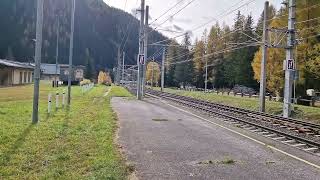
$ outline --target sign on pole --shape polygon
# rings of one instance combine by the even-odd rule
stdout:
[[[139,54],[138,59],[139,59],[139,63],[143,65],[145,65],[145,58],[144,54]]]
[[[284,60],[283,63],[283,70],[295,70],[295,60],[293,59],[287,59],[289,60]]]
[[[287,70],[294,70],[295,68],[295,64],[294,59],[288,59],[287,62]]]

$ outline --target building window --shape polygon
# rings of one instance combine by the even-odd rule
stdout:
[[[27,83],[27,72],[24,72],[24,83]]]

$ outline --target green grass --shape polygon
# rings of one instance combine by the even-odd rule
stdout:
[[[213,102],[232,106],[237,107],[258,111],[259,109],[259,103],[257,98],[242,97],[238,96],[224,95],[212,93],[197,92],[195,91],[192,92],[188,91],[178,90],[167,88],[164,90],[167,92],[178,94],[183,96],[187,96],[199,99],[206,100]],[[315,107],[311,107],[298,105],[294,105],[294,110],[293,117],[295,118],[302,119],[316,123],[320,123],[320,108]],[[282,112],[282,105],[284,105],[280,102],[268,101],[266,101],[266,112],[273,114],[280,115]]]
[[[112,96],[131,96],[125,89],[118,87],[113,87],[107,96],[104,95],[110,87],[100,86],[95,87],[87,93],[82,94],[80,87],[72,87],[72,103],[70,109],[57,109],[53,108],[52,114],[47,115],[47,96],[49,92],[56,92],[47,84],[42,83],[40,90],[40,122],[36,125],[31,124],[32,102],[33,85],[5,88],[0,88],[0,179],[126,179],[129,169],[125,164],[120,154],[114,141],[115,132],[117,128],[115,113],[111,110],[110,100]]]

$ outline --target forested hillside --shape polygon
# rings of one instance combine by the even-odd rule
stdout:
[[[126,42],[126,47],[122,46],[127,55],[126,62],[134,64],[138,50],[138,41],[139,21],[131,15],[121,10],[110,7],[101,0],[76,0],[75,28],[74,41],[74,63],[80,65],[84,65],[92,67],[92,73],[105,69],[112,69],[116,64],[117,46],[124,42],[129,31],[129,36]],[[13,59],[17,61],[28,61],[32,63],[34,54],[34,43],[36,18],[36,0],[0,0],[0,58]],[[71,0],[45,0],[44,9],[43,49],[42,54],[42,62],[51,63],[55,62],[57,16],[60,19],[59,61],[61,63],[67,63],[69,54],[70,25],[71,17]],[[166,39],[160,33],[152,32],[149,38],[150,42]],[[153,53],[154,49],[150,46],[149,53]]]
[[[194,85],[198,87],[204,87],[205,77],[205,63],[208,62],[208,83],[209,88],[232,88],[236,85],[242,85],[259,90],[260,73],[262,32],[263,26],[263,11],[258,22],[254,22],[251,16],[243,16],[239,10],[235,17],[235,21],[232,26],[216,24],[207,32],[207,30],[203,33],[202,37],[196,40],[195,45],[192,46],[188,41],[189,37],[186,35],[184,43],[178,46],[177,42],[173,41],[167,51],[166,82],[168,86]],[[318,0],[302,0],[297,2],[297,35],[296,39],[297,47],[295,53],[296,65],[299,72],[299,78],[296,82],[296,90],[298,95],[304,95],[307,88],[312,88],[320,90],[320,34],[320,5]],[[283,60],[285,60],[285,49],[269,48],[267,64],[267,87],[268,91],[278,96],[282,95],[284,81]],[[284,5],[281,9],[277,10],[271,5],[269,9],[269,18],[268,23],[270,28],[286,28],[288,23],[288,10]],[[286,43],[286,34],[284,34],[281,43]],[[275,35],[270,36],[271,41]]]

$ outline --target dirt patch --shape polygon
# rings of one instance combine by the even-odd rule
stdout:
[[[218,164],[222,164],[231,165],[235,164],[237,162],[233,159],[229,158],[226,158],[222,160],[217,162]]]
[[[273,161],[266,161],[267,166],[269,164],[275,164],[277,162]]]
[[[236,163],[236,160],[235,160],[231,158],[227,157],[221,160],[206,160],[198,162],[195,164],[202,165],[221,164],[228,165],[232,165]]]

